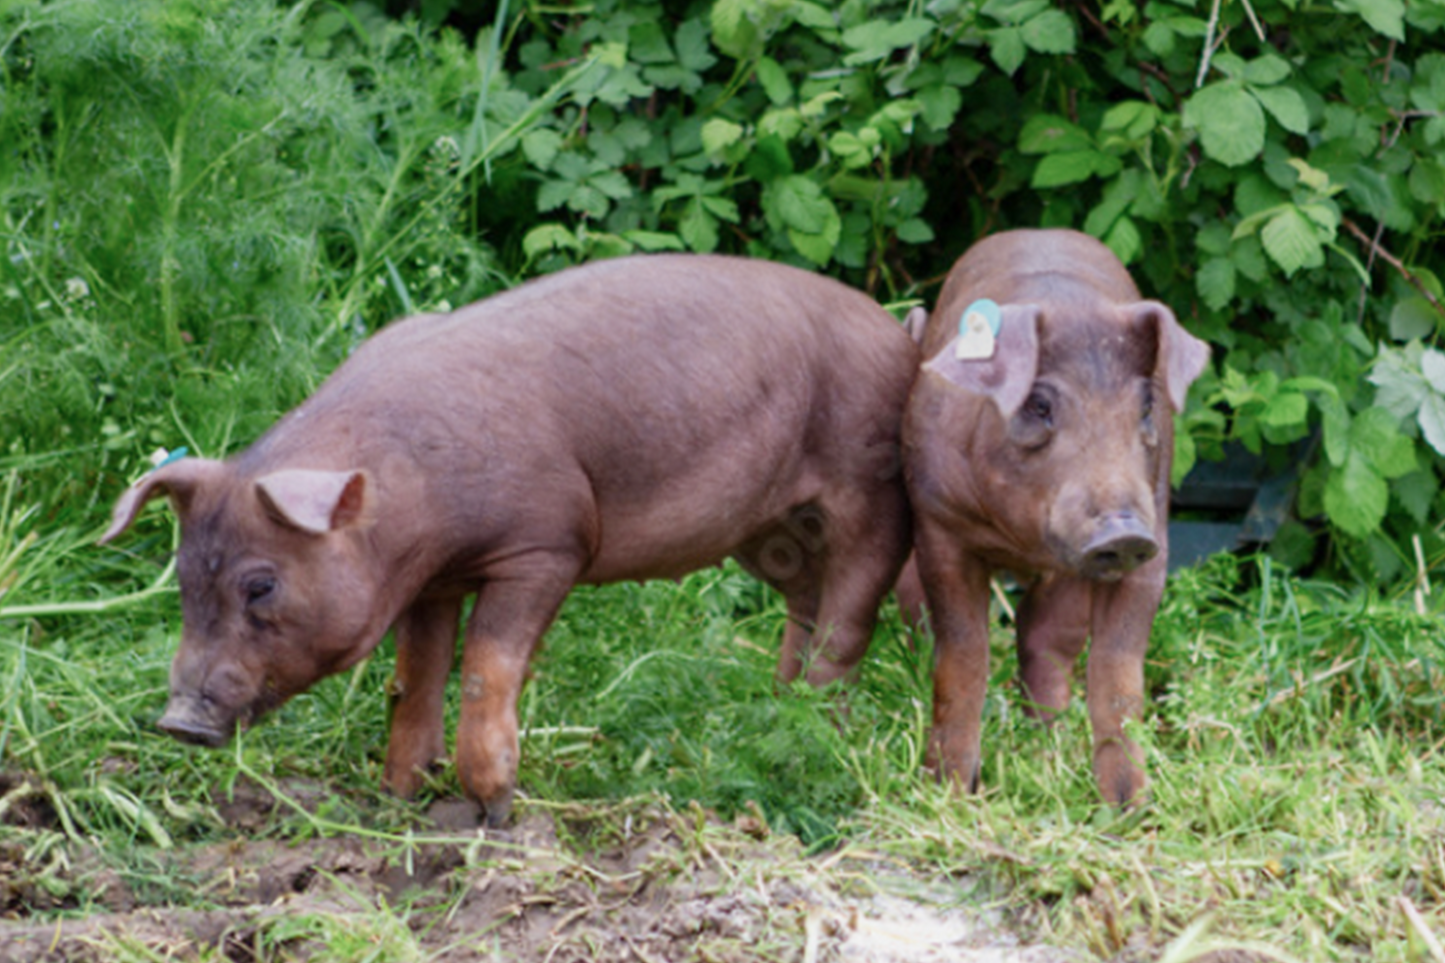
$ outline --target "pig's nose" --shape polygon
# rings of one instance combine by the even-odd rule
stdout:
[[[215,748],[225,745],[230,740],[231,732],[220,727],[205,714],[193,699],[173,697],[167,707],[166,711],[157,723],[158,728],[180,741]]]
[[[1100,523],[1093,537],[1083,548],[1083,574],[1090,578],[1109,579],[1118,578],[1148,561],[1158,554],[1159,546],[1152,533],[1133,512],[1120,512],[1105,517]]]

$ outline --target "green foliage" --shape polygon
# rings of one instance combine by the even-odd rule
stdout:
[[[1445,195],[1438,145],[1445,136],[1445,59],[1431,49],[1445,22],[1440,4],[1353,3],[1308,10],[1291,3],[1220,5],[1209,11],[1161,1],[1109,3],[1095,23],[1042,0],[810,3],[803,0],[724,0],[686,5],[606,0],[569,18],[528,19],[515,33],[515,84],[536,91],[549,71],[604,43],[626,52],[619,68],[590,78],[591,89],[543,120],[515,163],[538,182],[534,218],[493,228],[515,238],[528,271],[631,250],[732,251],[791,261],[842,276],[887,299],[932,298],[928,284],[980,233],[1005,227],[1066,224],[1100,237],[1135,271],[1145,291],[1172,304],[1188,326],[1214,343],[1216,362],[1181,421],[1180,462],[1219,457],[1225,441],[1260,450],[1321,436],[1300,503],[1338,537],[1337,563],[1369,580],[1398,575],[1409,538],[1420,535],[1431,559],[1445,548],[1426,522],[1440,472],[1438,394],[1415,392],[1413,410],[1385,401],[1375,371],[1410,341],[1434,342],[1442,317],[1436,237]]]
[[[359,339],[402,312],[444,309],[585,258],[652,250],[724,251],[781,259],[837,275],[888,301],[932,300],[945,268],[979,234],[1011,226],[1070,225],[1102,238],[1216,353],[1180,417],[1178,472],[1234,442],[1278,459],[1313,440],[1287,554],[1309,558],[1322,527],[1335,533],[1334,565],[1372,583],[1413,576],[1413,600],[1296,581],[1263,564],[1242,574],[1227,560],[1177,578],[1157,622],[1148,679],[1155,706],[1138,732],[1156,781],[1154,805],[1122,820],[1099,808],[1080,708],[1047,731],[1020,716],[1008,644],[998,640],[985,724],[985,796],[961,801],[919,775],[927,717],[929,652],[908,643],[891,610],[849,695],[773,689],[770,666],[784,615],[778,601],[733,568],[669,584],[581,590],[567,605],[524,696],[523,792],[539,800],[663,793],[731,814],[758,806],[775,826],[817,844],[851,836],[949,875],[987,878],[1067,943],[1117,957],[1117,927],[1138,924],[1186,958],[1198,931],[1152,896],[1106,904],[1117,883],[1181,906],[1221,906],[1220,930],[1275,940],[1302,958],[1408,957],[1397,895],[1438,893],[1445,880],[1408,845],[1438,846],[1441,741],[1439,604],[1426,576],[1445,548],[1436,530],[1445,429],[1439,229],[1445,206],[1445,63],[1440,0],[1222,4],[1111,0],[1097,9],[1031,0],[742,0],[501,5],[486,23],[446,0],[422,3],[422,19],[390,19],[375,5],[202,0],[0,0],[0,767],[13,776],[0,807],[42,801],[44,829],[0,828],[46,859],[39,883],[70,906],[88,905],[64,871],[64,839],[97,842],[141,879],[141,854],[227,838],[217,807],[240,786],[318,780],[329,795],[313,812],[282,811],[258,831],[287,838],[409,830],[419,812],[378,796],[387,651],[293,701],[226,753],[202,753],[155,732],[180,619],[165,560],[176,534],[158,511],[119,549],[91,547],[112,498],[158,445],[220,455],[245,445],[317,384]],[[262,935],[337,944],[342,930],[306,919]],[[382,926],[362,942],[408,952],[408,933]]]
[[[62,447],[71,454],[41,477],[47,489],[91,498],[100,472],[133,473],[140,454],[186,437],[207,453],[241,445],[308,390],[356,339],[398,313],[465,302],[521,277],[595,257],[655,250],[726,251],[780,259],[839,275],[888,301],[931,300],[945,268],[979,234],[1011,226],[1069,225],[1101,238],[1216,351],[1180,423],[1179,464],[1217,457],[1227,441],[1263,450],[1318,436],[1300,500],[1310,532],[1333,532],[1336,564],[1368,580],[1397,576],[1417,534],[1433,560],[1445,547],[1429,526],[1445,445],[1445,402],[1426,369],[1442,320],[1438,227],[1445,204],[1445,58],[1433,49],[1445,25],[1441,3],[1350,2],[1316,9],[1276,2],[1210,7],[1115,0],[1095,19],[1042,0],[856,0],[831,6],[798,0],[604,0],[568,11],[501,4],[492,23],[446,0],[424,4],[424,22],[389,19],[374,5],[103,2],[8,3],[1,25],[0,202],[5,215],[0,409],[15,465]]]

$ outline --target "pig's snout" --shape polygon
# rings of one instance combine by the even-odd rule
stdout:
[[[234,721],[229,725],[223,725],[215,718],[214,703],[209,698],[173,695],[164,714],[157,723],[158,728],[182,742],[216,748],[223,746],[229,741],[234,731]]]
[[[1116,579],[1139,567],[1156,556],[1160,547],[1152,532],[1134,512],[1119,512],[1102,518],[1094,534],[1082,549],[1082,574],[1089,578],[1107,580]]]

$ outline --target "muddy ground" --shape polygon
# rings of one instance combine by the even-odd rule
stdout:
[[[122,951],[135,959],[256,961],[354,959],[341,946],[376,944],[375,958],[436,961],[514,960],[661,963],[665,961],[841,960],[883,963],[1060,963],[1084,959],[1081,954],[1021,943],[1004,917],[982,906],[973,880],[923,879],[901,864],[853,848],[808,857],[795,838],[772,835],[756,817],[726,824],[700,811],[677,812],[658,802],[633,802],[607,809],[521,805],[515,825],[505,832],[477,830],[474,809],[460,800],[437,801],[413,841],[345,835],[296,842],[264,838],[280,814],[270,794],[241,784],[217,810],[237,836],[228,842],[134,855],[122,865],[112,856],[41,834],[15,832],[16,827],[44,828],[53,816],[40,796],[27,797],[12,777],[4,820],[11,830],[0,838],[0,961],[111,961]]]

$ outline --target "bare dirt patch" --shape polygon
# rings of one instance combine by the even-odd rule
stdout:
[[[469,803],[446,799],[431,806],[428,825],[411,840],[347,835],[296,842],[255,838],[273,817],[270,797],[251,786],[229,797],[225,817],[242,834],[231,841],[149,856],[148,870],[122,867],[84,847],[67,846],[63,868],[30,859],[35,847],[0,844],[0,881],[0,896],[0,961],[111,961],[124,949],[143,959],[336,960],[347,942],[396,945],[396,958],[455,963],[482,959],[654,963],[678,960],[741,961],[790,959],[906,963],[1058,963],[1083,957],[1055,949],[1021,945],[1002,917],[968,902],[968,886],[956,880],[921,881],[904,867],[874,857],[806,856],[795,838],[771,836],[755,818],[729,825],[697,810],[679,813],[655,801],[633,801],[609,807],[531,805],[521,807],[518,823],[506,832],[479,832]]]

